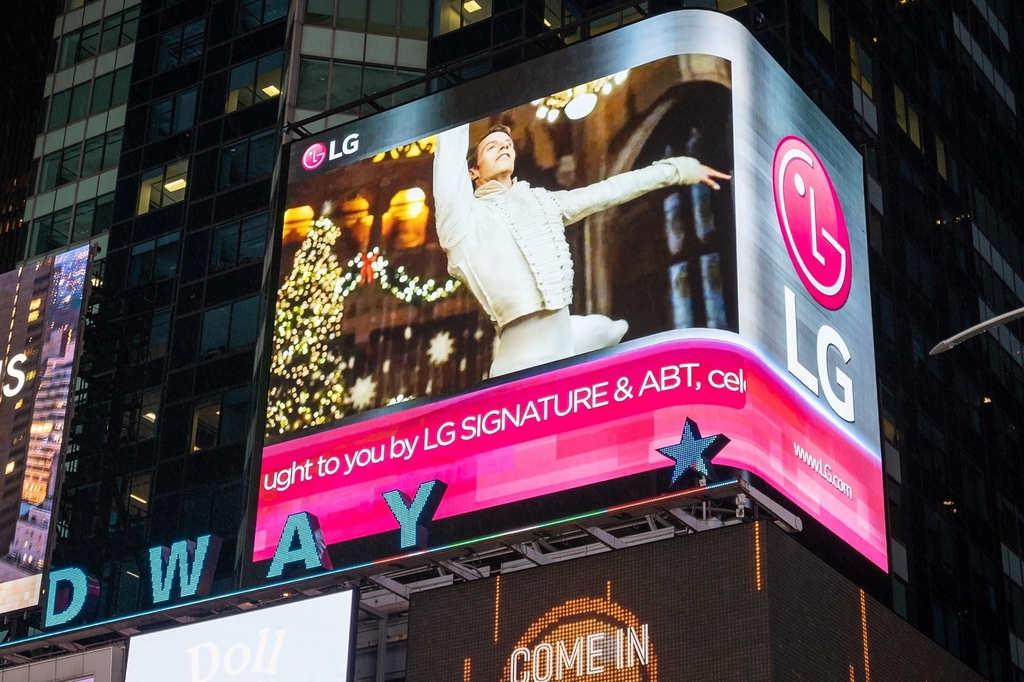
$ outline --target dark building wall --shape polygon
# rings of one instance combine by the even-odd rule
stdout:
[[[93,374],[78,424],[77,471],[66,476],[59,516],[70,530],[56,545],[55,565],[80,565],[101,579],[100,615],[106,617],[135,612],[150,605],[148,548],[212,532],[224,539],[213,591],[232,589],[235,547],[242,512],[244,447],[259,308],[271,178],[279,143],[278,124],[280,97],[264,97],[226,113],[233,89],[258,86],[257,62],[276,59],[281,72],[286,24],[281,2],[263,2],[258,18],[250,14],[252,2],[190,0],[173,4],[142,2],[101,301],[96,306],[82,364]],[[242,220],[259,245],[237,254]],[[233,238],[234,257],[223,256],[223,241]],[[186,184],[173,191],[162,187],[181,179]],[[191,38],[186,52],[174,47]]]
[[[754,522],[520,572],[415,594],[410,611],[407,679],[411,682],[442,680],[523,680],[522,674],[510,678],[512,653],[521,647],[542,658],[538,670],[544,677],[547,653],[536,648],[549,643],[557,654],[559,643],[570,653],[576,638],[604,634],[593,666],[604,665],[608,670],[580,675],[564,669],[562,679],[588,678],[703,682],[715,680],[896,680],[967,681],[981,678],[769,522]],[[620,662],[617,630],[632,627],[639,635],[646,624],[651,658],[645,666],[635,657],[631,666],[627,646]],[[521,652],[517,665],[526,663]]]
[[[3,19],[5,27],[0,36],[0,51],[5,57],[0,62],[0,148],[4,151],[0,157],[0,272],[12,268],[20,255],[18,248],[25,202],[30,193],[33,152],[53,27],[62,0],[37,0],[30,2],[15,2],[4,8]]]

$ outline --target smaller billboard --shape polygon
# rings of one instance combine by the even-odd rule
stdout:
[[[4,467],[0,487],[0,588],[0,614],[37,605],[50,542],[51,516],[56,496],[65,439],[65,427],[70,416],[70,393],[74,379],[90,253],[88,245],[0,274],[0,435],[0,467]]]
[[[254,682],[268,679],[307,680],[311,682],[348,682],[353,679],[353,647],[355,628],[355,599],[352,590],[133,637],[129,645],[126,682]]]

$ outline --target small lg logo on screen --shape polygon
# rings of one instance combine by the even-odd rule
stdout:
[[[301,165],[305,170],[310,171],[314,170],[319,167],[323,163],[327,156],[327,147],[322,143],[317,142],[309,146],[303,154],[301,161]]]
[[[788,136],[780,142],[775,152],[773,168],[773,185],[776,209],[784,240],[795,268],[804,285],[815,300],[828,310],[837,310],[844,305],[849,295],[852,276],[849,236],[838,196],[822,162],[806,142],[794,136]]]

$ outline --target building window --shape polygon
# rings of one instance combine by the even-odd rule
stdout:
[[[100,30],[100,22],[94,22],[80,29],[66,34],[61,41],[58,69],[62,69],[94,56],[98,53]]]
[[[231,352],[254,343],[256,338],[259,297],[253,297],[204,312],[200,349],[200,354],[204,356],[215,355]]]
[[[249,389],[244,387],[227,391],[222,394],[209,397],[197,402],[193,410],[191,445],[192,452],[243,441],[245,437],[249,396]]]
[[[165,138],[191,128],[194,124],[196,103],[196,89],[194,88],[155,101],[151,104],[147,140],[151,142],[157,140]]]
[[[116,166],[119,158],[122,139],[122,129],[118,128],[103,134],[85,140],[81,176],[86,177]]]
[[[803,5],[805,13],[813,22],[824,37],[830,42],[832,41],[831,14],[831,10],[827,0],[803,0]]]
[[[131,249],[128,271],[128,288],[173,277],[177,269],[179,234],[178,232],[135,245]]]
[[[30,256],[40,255],[53,250],[65,247],[68,242],[68,235],[71,224],[72,209],[68,208],[36,219],[32,224],[32,237],[30,247]]]
[[[59,128],[82,119],[86,117],[88,112],[88,102],[91,83],[87,82],[72,88],[55,93],[52,98],[52,104],[48,124],[48,129]]]
[[[948,167],[944,142],[938,134],[935,134],[935,140],[936,162],[937,169],[941,177],[948,180]]]
[[[71,242],[75,243],[106,232],[109,228],[112,220],[113,198],[113,193],[109,193],[91,200],[79,202],[76,207]]]
[[[67,246],[69,234],[71,243],[79,242],[106,231],[111,224],[113,201],[113,193],[109,193],[94,199],[80,202],[74,208],[74,219],[71,218],[72,207],[49,215],[37,217],[32,224],[27,257],[33,257]]]
[[[154,312],[151,323],[148,345],[148,359],[155,359],[165,356],[168,348],[171,315],[170,314],[170,308],[166,308]]]
[[[243,183],[268,174],[272,171],[275,152],[277,144],[275,130],[270,130],[235,142],[222,148],[221,169],[219,183],[220,188]]]
[[[77,180],[81,153],[81,144],[79,143],[51,153],[44,156],[40,165],[39,192],[44,192]]]
[[[435,27],[437,35],[450,32],[490,17],[492,13],[492,0],[441,0]]]
[[[96,78],[93,88],[92,101],[90,107],[91,114],[121,105],[127,101],[130,82],[131,67],[129,66]]]
[[[894,94],[897,123],[903,131],[907,133],[913,143],[920,149],[922,148],[922,142],[920,128],[919,116],[916,110],[907,100],[902,89],[894,85]]]
[[[131,434],[130,427],[135,426],[135,436],[137,440],[152,438],[156,433],[156,429],[159,419],[161,399],[160,389],[143,392],[138,409],[130,411],[125,416],[131,416],[128,425],[128,433]]]
[[[873,73],[872,62],[869,56],[860,45],[858,41],[851,37],[850,42],[851,71],[852,79],[864,92],[868,97],[873,99]]]
[[[145,516],[148,512],[148,500],[150,499],[151,487],[151,474],[136,474],[132,479],[129,488],[127,504],[128,512],[130,516]]]
[[[277,52],[236,67],[231,70],[229,81],[229,89],[224,112],[230,113],[242,108],[279,96],[281,91],[283,52]]]
[[[135,6],[125,11],[111,16],[104,19],[101,39],[100,52],[105,52],[134,42],[136,38],[139,13],[139,7]]]
[[[108,17],[101,22],[97,21],[64,35],[60,41],[58,69],[66,68],[103,52],[108,51],[135,41],[140,7],[136,6],[122,12]]]
[[[267,213],[263,212],[213,228],[209,267],[212,271],[261,258],[264,254],[267,226]]]
[[[289,0],[239,0],[238,23],[238,32],[245,32],[259,27],[270,22],[283,18],[287,15]]]
[[[162,167],[156,168],[143,173],[141,182],[137,214],[141,215],[179,202],[184,201],[187,182],[188,160],[187,159]]]
[[[192,61],[202,55],[205,27],[205,20],[199,20],[163,33],[160,37],[157,59],[157,72],[164,71]]]
[[[296,106],[300,108],[323,110],[351,103],[363,97],[421,77],[422,73],[390,68],[308,58],[302,58],[300,65]],[[378,101],[388,105],[403,103],[425,93],[425,85],[404,90]],[[360,113],[360,108],[354,108],[348,113]],[[372,110],[370,105],[363,105],[367,113]]]
[[[429,0],[401,0],[401,13],[400,22],[397,11],[400,0],[373,0],[369,3],[365,0],[306,0],[305,23],[323,26],[332,26],[341,29],[426,40],[428,36],[429,13],[430,7]]]

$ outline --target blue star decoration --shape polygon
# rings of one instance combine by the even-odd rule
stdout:
[[[675,485],[677,481],[691,470],[703,477],[715,479],[714,469],[710,460],[720,452],[731,440],[722,434],[705,437],[701,437],[698,426],[692,419],[686,418],[681,438],[678,444],[656,449],[659,453],[675,462],[671,477],[671,485]]]

